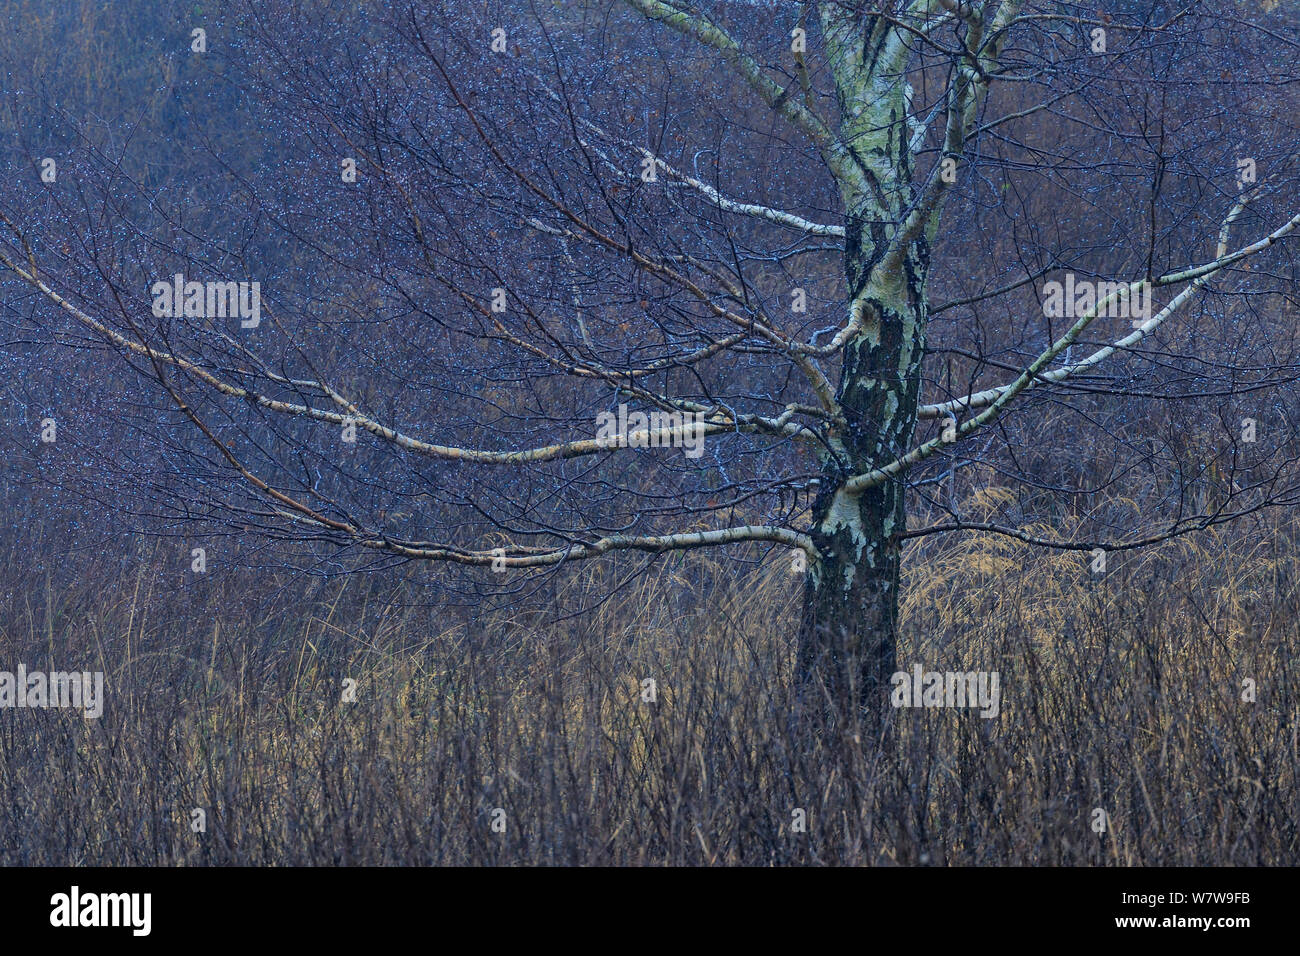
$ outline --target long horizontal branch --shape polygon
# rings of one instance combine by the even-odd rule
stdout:
[[[747,525],[730,528],[649,536],[613,535],[588,543],[580,543],[528,553],[519,553],[520,549],[503,548],[471,551],[424,543],[407,543],[386,538],[372,538],[359,542],[362,546],[418,559],[446,561],[460,564],[509,568],[531,568],[551,566],[569,561],[593,558],[613,551],[632,550],[655,553],[689,550],[750,541],[767,541],[800,548],[815,557],[815,547],[810,537],[786,528],[760,525]]]
[[[315,388],[348,411],[341,413],[275,399],[255,391],[226,382],[191,360],[132,340],[85,313],[29,271],[0,252],[0,262],[87,327],[123,349],[185,371],[224,395],[250,402],[277,413],[320,421],[339,426],[354,425],[395,445],[428,457],[482,464],[519,464],[567,459],[627,447],[662,447],[693,438],[718,434],[765,431],[788,436],[802,435],[804,427],[791,421],[799,407],[788,408],[776,419],[735,420],[729,415],[717,420],[635,430],[613,442],[607,439],[584,439],[509,452],[462,448],[421,441],[368,417],[329,386],[320,382],[280,379],[295,386]]]

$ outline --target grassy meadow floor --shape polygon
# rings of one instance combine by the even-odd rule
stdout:
[[[755,567],[715,553],[660,560],[624,586],[633,562],[592,565],[551,580],[550,611],[461,613],[411,603],[418,591],[374,577],[316,579],[248,573],[197,580],[148,558],[102,566],[61,585],[10,569],[0,605],[0,667],[103,670],[107,702],[97,721],[68,710],[0,710],[0,864],[466,864],[1243,865],[1296,863],[1300,708],[1300,565],[1283,543],[1293,532],[1273,526],[1182,539],[1138,555],[1113,555],[1105,576],[1091,575],[1086,554],[1040,552],[1004,538],[952,538],[909,550],[899,669],[999,671],[1003,705],[996,720],[957,710],[896,710],[887,744],[805,735],[791,722],[791,660],[800,589],[784,554]],[[1098,808],[1108,815],[1105,835],[1093,832]],[[205,831],[193,832],[194,809],[204,810]]]

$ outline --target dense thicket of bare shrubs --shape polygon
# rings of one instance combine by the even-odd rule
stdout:
[[[754,568],[718,554],[666,560],[601,603],[632,567],[615,561],[551,583],[555,607],[598,606],[589,615],[548,623],[543,615],[460,612],[419,604],[423,592],[380,576],[328,579],[304,597],[301,578],[263,574],[191,576],[148,544],[129,562],[84,558],[40,580],[23,568],[27,549],[15,544],[7,555],[0,633],[4,659],[32,667],[105,669],[107,705],[99,721],[72,711],[0,710],[0,862],[7,864],[780,864],[1288,864],[1297,854],[1300,564],[1286,546],[1296,528],[1259,525],[1172,543],[1093,575],[1078,554],[1044,555],[1003,538],[953,539],[912,553],[899,666],[1000,670],[1003,713],[989,721],[968,710],[898,710],[883,752],[851,739],[803,739],[791,722],[790,673],[798,583],[783,553]],[[1089,829],[1095,807],[1110,814],[1104,838]],[[207,833],[191,833],[191,809],[206,808]],[[341,703],[343,680],[357,680],[357,703]],[[807,833],[791,833],[794,808],[807,811]],[[642,702],[643,679],[657,681],[657,703]],[[504,835],[490,830],[493,809],[506,810]],[[1242,701],[1243,679],[1257,682],[1257,701]]]

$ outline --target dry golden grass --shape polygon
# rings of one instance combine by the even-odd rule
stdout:
[[[542,609],[471,613],[418,605],[418,590],[370,576],[312,584],[289,575],[213,575],[178,593],[148,553],[128,576],[81,568],[73,585],[11,583],[0,609],[4,667],[105,670],[108,705],[99,721],[60,711],[0,710],[0,862],[7,864],[1231,864],[1292,864],[1297,850],[1297,581],[1293,526],[1265,525],[1183,539],[1141,554],[1113,555],[1104,577],[1089,573],[1086,554],[1039,551],[1007,538],[958,536],[909,548],[899,669],[999,671],[1003,713],[992,721],[963,710],[895,710],[885,745],[815,736],[792,721],[791,666],[800,582],[782,553],[755,567],[721,554],[664,559],[627,583],[631,562],[592,564],[553,581]],[[207,832],[190,832],[190,810],[207,810]],[[1110,815],[1104,837],[1089,828],[1096,807]],[[357,703],[340,702],[345,678],[357,681]],[[807,811],[807,833],[792,832],[793,809]],[[505,833],[490,829],[494,809],[505,810]],[[1243,679],[1256,681],[1256,701],[1242,701]],[[644,679],[656,680],[656,701],[641,699]]]

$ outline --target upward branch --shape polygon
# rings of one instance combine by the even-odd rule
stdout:
[[[728,32],[715,24],[704,14],[687,12],[664,0],[623,0],[632,8],[718,51],[723,57],[768,106],[799,128],[825,153],[834,138],[820,119],[768,76],[759,65]]]
[[[984,401],[987,406],[980,414],[962,423],[955,431],[958,438],[965,436],[996,418],[1019,394],[1044,378],[1041,373],[1054,359],[1078,339],[1082,332],[1122,293],[1118,291],[1102,298],[1072,325],[1070,329],[1030,364],[1014,382],[988,391],[991,401],[975,395],[968,399]],[[1229,265],[1268,248],[1300,227],[1299,214],[1269,235],[1229,255],[1220,257],[1211,262],[1163,277],[1155,282],[1162,285],[1191,280],[1159,313],[1147,320],[1131,338],[1135,340],[1157,326],[1187,302],[1217,274]],[[933,439],[885,466],[854,477],[844,484],[842,493],[852,496],[884,483],[935,452],[948,443],[943,437]],[[1118,350],[1118,345],[1101,350],[1105,355],[1092,357],[1060,371],[1057,381],[1081,367],[1095,363]],[[1130,295],[1139,289],[1146,279],[1127,284],[1124,294]]]

